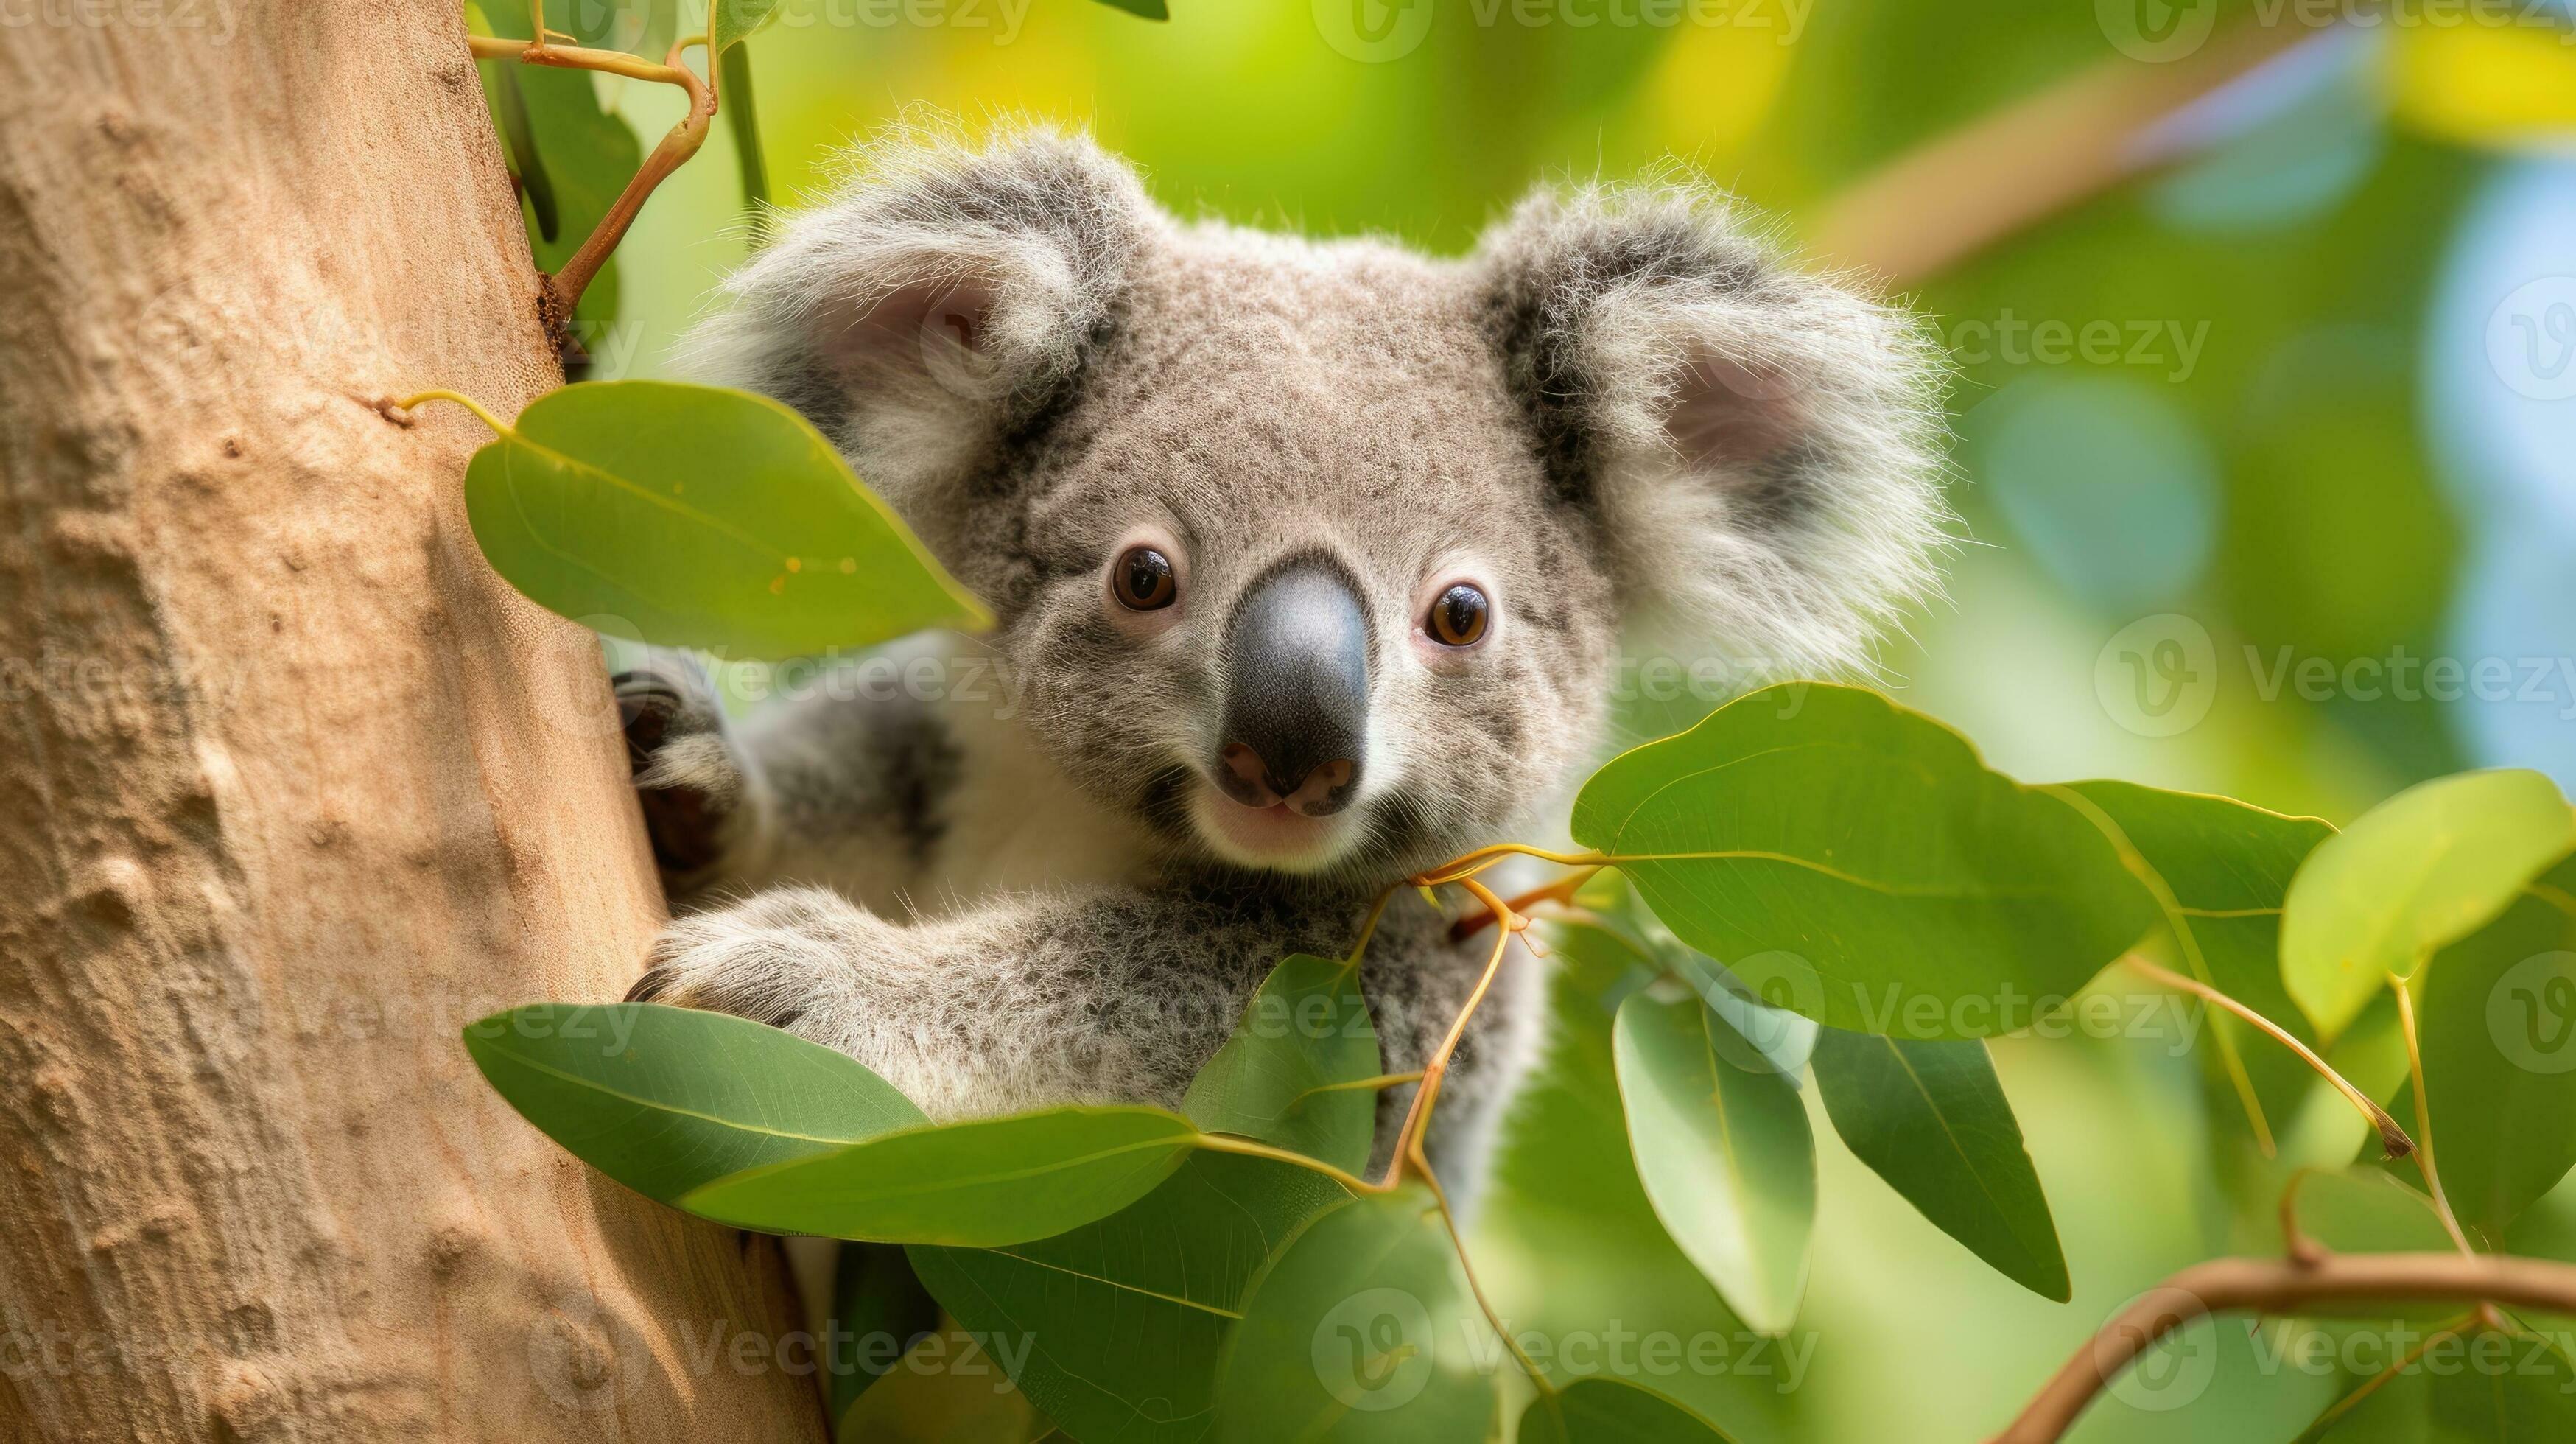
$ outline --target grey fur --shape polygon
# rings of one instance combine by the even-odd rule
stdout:
[[[943,1119],[1080,1099],[1175,1102],[1280,956],[1347,951],[1372,898],[1437,860],[1536,827],[1600,746],[1607,671],[1621,622],[1662,601],[1786,668],[1859,664],[1870,632],[1932,579],[1926,554],[1941,533],[1933,373],[1910,321],[1858,293],[1791,270],[1744,234],[1723,196],[1681,183],[1541,193],[1463,261],[1433,260],[1377,240],[1312,241],[1166,217],[1128,170],[1081,138],[1025,129],[981,149],[908,131],[867,152],[842,196],[786,224],[698,335],[700,373],[765,389],[813,416],[1003,621],[991,644],[914,643],[934,685],[901,696],[813,698],[735,732],[709,707],[678,708],[638,772],[649,805],[681,794],[719,861],[672,878],[676,895],[737,895],[675,921],[638,993],[762,1018],[854,1054]],[[1313,553],[1354,581],[1370,634],[1367,761],[1335,832],[1298,857],[1248,856],[1204,774],[1225,702],[1224,623],[1236,598],[1284,558]],[[1419,1068],[1475,980],[1490,938],[1453,943],[1448,920],[1399,895],[1362,975],[1395,1072]],[[1516,959],[1463,1046],[1433,1137],[1441,1168],[1471,1186],[1500,1105],[1534,1046],[1539,992]],[[1166,612],[1123,613],[1103,587],[1110,561],[1139,537],[1174,555],[1182,599]],[[1494,600],[1485,642],[1453,653],[1420,633],[1427,595],[1464,576]],[[979,660],[1006,684],[977,698],[955,681]]]

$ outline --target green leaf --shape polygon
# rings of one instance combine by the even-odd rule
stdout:
[[[2327,1439],[2333,1444],[2553,1444],[2576,1437],[2576,1372],[2558,1343],[2530,1334],[2476,1333],[2433,1344],[2420,1362],[2394,1376],[2326,1429],[2301,1437]]]
[[[2534,771],[2507,770],[2466,773],[2421,784],[2392,797],[2315,850],[2291,883],[2280,937],[2285,984],[2322,1036],[2340,1032],[2390,977],[2410,978],[2430,953],[2494,920],[2541,870],[2576,847],[2576,816],[2550,779]]]
[[[1319,1215],[1305,1226],[1255,1282],[1247,1308],[1229,1343],[1219,1394],[1219,1431],[1228,1444],[1269,1444],[1330,1438],[1337,1444],[1413,1444],[1484,1439],[1493,1424],[1498,1400],[1489,1370],[1504,1349],[1468,1302],[1451,1239],[1428,1194],[1410,1187],[1395,1194],[1357,1199]]]
[[[1182,1110],[1208,1132],[1238,1134],[1311,1156],[1355,1174],[1366,1167],[1371,1155],[1378,1098],[1375,1089],[1352,1086],[1377,1077],[1382,1071],[1379,1041],[1360,989],[1356,965],[1298,954],[1281,962],[1263,982],[1228,1041],[1193,1080]]]
[[[849,1242],[837,1246],[831,1327],[825,1333],[828,1416],[837,1420],[848,1415],[857,1398],[889,1371],[918,1336],[939,1328],[939,1306],[919,1280],[900,1246]]]
[[[1025,1364],[1013,1382],[1072,1436],[1096,1444],[1193,1444],[1212,1430],[1225,1344],[1244,1309],[1253,1279],[1305,1220],[1349,1196],[1339,1186],[1309,1169],[1238,1155],[1200,1153],[1151,1194],[1115,1215],[1053,1238],[999,1250],[916,1247],[910,1251],[919,1273],[965,1330],[1028,1342]]]
[[[833,1436],[839,1444],[1062,1444],[1063,1437],[1020,1391],[1001,1379],[998,1362],[981,1341],[944,1329],[922,1338],[841,1414]]]
[[[2295,1178],[2292,1195],[2297,1225],[2304,1235],[2334,1251],[2352,1253],[2425,1251],[2442,1252],[2454,1247],[2429,1197],[2416,1187],[2414,1178],[2400,1178],[2374,1164],[2333,1172],[2309,1171]],[[2459,1314],[2460,1307],[2445,1301],[2429,1306],[2449,1315]]]
[[[1768,1002],[1731,969],[1684,943],[1644,905],[1631,881],[1612,875],[1607,899],[1583,904],[1600,919],[1600,924],[1570,924],[1569,931],[1589,927],[1610,932],[1645,967],[1647,980],[1667,970],[1693,988],[1755,1051],[1735,1058],[1749,1068],[1760,1063],[1796,1081],[1803,1075],[1819,1025],[1785,1006],[1793,994],[1793,979],[1771,970],[1758,957],[1750,964],[1779,1005]]]
[[[668,1203],[706,1182],[741,1170],[824,1154],[923,1122],[921,1113],[890,1085],[844,1054],[740,1017],[658,1005],[622,1003],[610,1005],[537,1004],[494,1015],[464,1028],[464,1044],[487,1080],[514,1108],[563,1147],[635,1191]]]
[[[1153,21],[1166,21],[1170,18],[1166,0],[1098,0],[1103,4]]]
[[[2462,1224],[2498,1244],[2505,1227],[2576,1167],[2576,858],[2542,875],[2491,924],[2438,952],[2422,981],[2420,1042],[2435,1158],[2445,1192]]]
[[[1859,689],[1802,684],[1764,689],[1729,704],[1688,733],[1629,751],[1593,775],[1576,802],[1573,835],[1621,862],[1655,911],[1683,941],[1726,964],[1755,994],[1834,1027],[1924,1037],[1985,1036],[2029,1025],[2036,1010],[2061,1003],[2150,927],[2154,905],[2102,836],[2064,802],[1985,769],[1964,739],[1939,724]]]
[[[944,572],[898,518],[857,480],[837,451],[795,413],[765,398],[723,388],[623,380],[563,387],[529,403],[513,426],[476,453],[467,471],[465,500],[475,536],[494,569],[534,602],[595,628],[651,643],[776,658],[858,647],[934,626],[973,630],[990,624],[986,609]]]
[[[710,0],[710,53],[718,54],[749,37],[775,18],[781,0]]]
[[[1632,1154],[1648,1196],[1673,1239],[1745,1324],[1765,1333],[1784,1334],[1794,1322],[1806,1281],[1816,1206],[1816,1167],[1812,1134],[1796,1088],[1781,1074],[1731,1061],[1749,1046],[1697,998],[1665,1004],[1639,993],[1622,1004],[1615,1023],[1614,1052]]]
[[[1188,1120],[1154,1107],[1067,1107],[891,1133],[832,1153],[732,1175],[696,1189],[679,1200],[682,1208],[717,1221],[761,1231],[878,1241],[996,1247],[1049,1237],[1116,1212],[1150,1192],[1179,1167],[1199,1133]]]
[[[2044,1297],[2065,1303],[2071,1296],[2069,1277],[2051,1213],[2018,1125],[1982,1040],[1910,1040],[1825,1029],[1812,1059],[1827,1115],[1850,1150],[1928,1219],[2003,1274]]]
[[[2284,897],[2302,861],[2335,832],[2322,820],[2281,815],[2226,798],[2166,791],[2118,781],[2067,783],[2061,790],[2096,809],[2139,868],[2144,868],[2163,923],[2145,950],[2166,966],[2215,987],[2314,1046],[2319,1042],[2282,984],[2278,943]],[[2241,1019],[2213,1010],[2209,1018],[2221,1068],[2240,1099],[2250,1089],[2267,1131],[2318,1083],[2314,1072],[2276,1041],[2257,1037]]]
[[[1702,1441],[1727,1441],[1730,1436],[1686,1408],[1639,1385],[1608,1377],[1580,1378],[1556,1394],[1540,1396],[1523,1414],[1518,1435],[1519,1444],[1698,1444]]]
[[[767,216],[770,188],[761,137],[749,50],[738,47],[723,51],[719,69],[721,109],[733,146],[746,218],[756,225]]]

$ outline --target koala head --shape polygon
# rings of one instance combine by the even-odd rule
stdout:
[[[1683,182],[1539,192],[1498,223],[1467,259],[1433,259],[1375,239],[1320,242],[1168,217],[1129,170],[1081,137],[1022,129],[981,147],[908,133],[875,145],[835,200],[784,223],[694,338],[699,373],[769,393],[805,413],[1001,618],[997,643],[1023,682],[1035,741],[1100,804],[1138,818],[1181,858],[1382,883],[1496,836],[1597,753],[1616,636],[1624,620],[1655,608],[1761,673],[1862,666],[1873,631],[1933,579],[1928,557],[1942,534],[1937,368],[1909,318],[1777,260],[1718,193]]]

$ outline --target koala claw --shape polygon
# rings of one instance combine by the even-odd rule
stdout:
[[[668,672],[649,668],[618,674],[613,684],[634,782],[656,861],[667,877],[684,877],[712,867],[724,854],[728,821],[743,791],[743,774],[724,733],[720,708],[703,678],[685,666]]]
[[[738,905],[679,918],[655,943],[646,972],[627,990],[626,1002],[654,1002],[728,1013],[791,1031],[808,1016],[834,1014],[833,1003],[858,987],[856,938],[879,924],[836,895],[820,889],[788,888],[760,894]]]

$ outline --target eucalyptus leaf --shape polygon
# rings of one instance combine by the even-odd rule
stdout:
[[[1167,21],[1169,17],[1167,0],[1097,0],[1103,4],[1150,20]]]
[[[1201,1152],[1152,1193],[1117,1214],[1053,1238],[999,1249],[912,1248],[915,1268],[962,1327],[977,1333],[1027,1341],[1026,1361],[1012,1382],[1070,1434],[1090,1444],[1190,1444],[1211,1435],[1226,1340],[1245,1307],[1253,1277],[1280,1251],[1302,1222],[1349,1195],[1314,1171],[1264,1159]]]
[[[1726,965],[1685,944],[1645,906],[1631,883],[1614,875],[1614,887],[1607,901],[1589,907],[1603,927],[1619,936],[1647,965],[1649,982],[1657,973],[1670,973],[1691,987],[1732,1026],[1750,1052],[1740,1050],[1735,1060],[1747,1066],[1765,1066],[1797,1083],[1802,1078],[1819,1026],[1788,1006],[1794,994],[1794,967],[1787,976],[1766,966],[1770,960],[1755,957],[1747,967],[1762,979],[1768,998]]]
[[[825,1154],[923,1122],[922,1114],[891,1085],[848,1056],[770,1027],[728,1015],[650,1004],[573,1005],[530,1005],[486,1018],[464,1029],[465,1047],[491,1086],[528,1120],[569,1151],[625,1185],[658,1200],[672,1202],[699,1185],[738,1171]]]
[[[895,1366],[919,1336],[939,1328],[939,1306],[917,1277],[901,1246],[847,1242],[838,1245],[835,1258],[831,1327],[825,1331],[825,1366],[829,1417],[846,1418],[857,1398]]]
[[[2504,770],[2460,774],[2416,785],[2389,799],[2314,851],[2294,878],[2285,903],[2280,960],[2287,989],[2323,1036],[2338,1034],[2391,977],[2410,978],[2431,953],[2485,925],[2503,911],[2541,870],[2576,848],[2576,814],[2549,778],[2532,771]]]
[[[1517,1444],[1706,1444],[1731,1437],[1684,1406],[1631,1382],[1607,1377],[1585,1377],[1552,1395],[1543,1395],[1531,1403],[1522,1416]]]
[[[1345,1203],[1312,1219],[1258,1278],[1228,1345],[1219,1395],[1219,1435],[1230,1444],[1284,1444],[1328,1438],[1339,1444],[1412,1444],[1482,1440],[1493,1426],[1498,1402],[1490,1366],[1504,1348],[1469,1302],[1451,1239],[1427,1192],[1415,1187]]]
[[[1209,1132],[1238,1134],[1313,1157],[1358,1174],[1370,1161],[1378,1092],[1362,1085],[1382,1073],[1380,1043],[1359,986],[1358,965],[1300,954],[1281,961],[1263,982],[1229,1039],[1192,1082],[1182,1110]]]
[[[2501,1243],[2505,1227],[2576,1167],[2576,859],[2569,859],[2540,877],[2493,922],[2438,952],[2422,979],[2420,1044],[2435,1156],[2444,1190],[2460,1222],[2492,1244]]]
[[[710,54],[718,54],[748,38],[776,18],[780,0],[710,0]]]
[[[2046,1298],[2066,1303],[2072,1287],[2050,1209],[2018,1125],[1982,1040],[1911,1040],[1826,1029],[1812,1059],[1822,1099],[1836,1131],[1855,1154],[1929,1220],[2006,1276]]]
[[[1153,1107],[1070,1107],[893,1132],[835,1152],[731,1175],[695,1189],[678,1201],[688,1211],[731,1225],[768,1232],[892,1242],[998,1247],[1052,1236],[1115,1213],[1153,1190],[1180,1166],[1199,1134],[1189,1120]]]
[[[474,455],[466,476],[466,507],[477,540],[494,569],[532,600],[568,617],[648,643],[777,658],[868,646],[927,627],[981,628],[991,620],[982,605],[944,573],[902,522],[852,474],[840,454],[797,414],[765,398],[727,389],[662,382],[624,381],[566,386],[530,402],[512,426]]]
[[[2096,829],[2065,802],[1985,769],[1966,740],[1939,724],[1860,689],[1797,683],[1756,692],[1729,704],[1687,733],[1629,751],[1600,769],[1579,794],[1572,829],[1577,840],[1619,860],[1657,914],[1687,944],[1725,963],[1758,995],[1836,1028],[1924,1037],[1981,1037],[2029,1025],[2040,1010],[2060,1004],[2152,926],[2154,904]]]
[[[838,1444],[1061,1444],[1063,1436],[1022,1393],[1002,1379],[991,1349],[954,1331],[939,1331],[920,1339],[840,1415],[833,1435]]]
[[[2535,1334],[2475,1332],[2428,1345],[2423,1359],[2397,1373],[2326,1428],[2301,1436],[2345,1444],[2554,1444],[2576,1437],[2576,1373],[2559,1342]]]
[[[1696,997],[1668,1004],[1639,993],[1622,1004],[1615,1023],[1614,1052],[1632,1156],[1648,1197],[1672,1238],[1744,1323],[1763,1333],[1784,1334],[1794,1322],[1808,1273],[1816,1207],[1816,1166],[1812,1132],[1798,1092],[1783,1075],[1730,1060],[1731,1050],[1749,1047],[1740,1040],[1721,1046],[1732,1028]]]
[[[2162,921],[2139,951],[2168,968],[2215,987],[2313,1047],[2320,1042],[2281,982],[2279,939],[2283,901],[2300,864],[2335,831],[2319,818],[2285,816],[2227,798],[2162,790],[2120,781],[2091,781],[2063,785],[2082,811],[2088,808],[2150,887]],[[2300,1102],[2322,1084],[2302,1060],[2230,1013],[2212,1008],[2206,1016],[2216,1083],[2237,1100],[2258,1140],[2288,1126]]]

